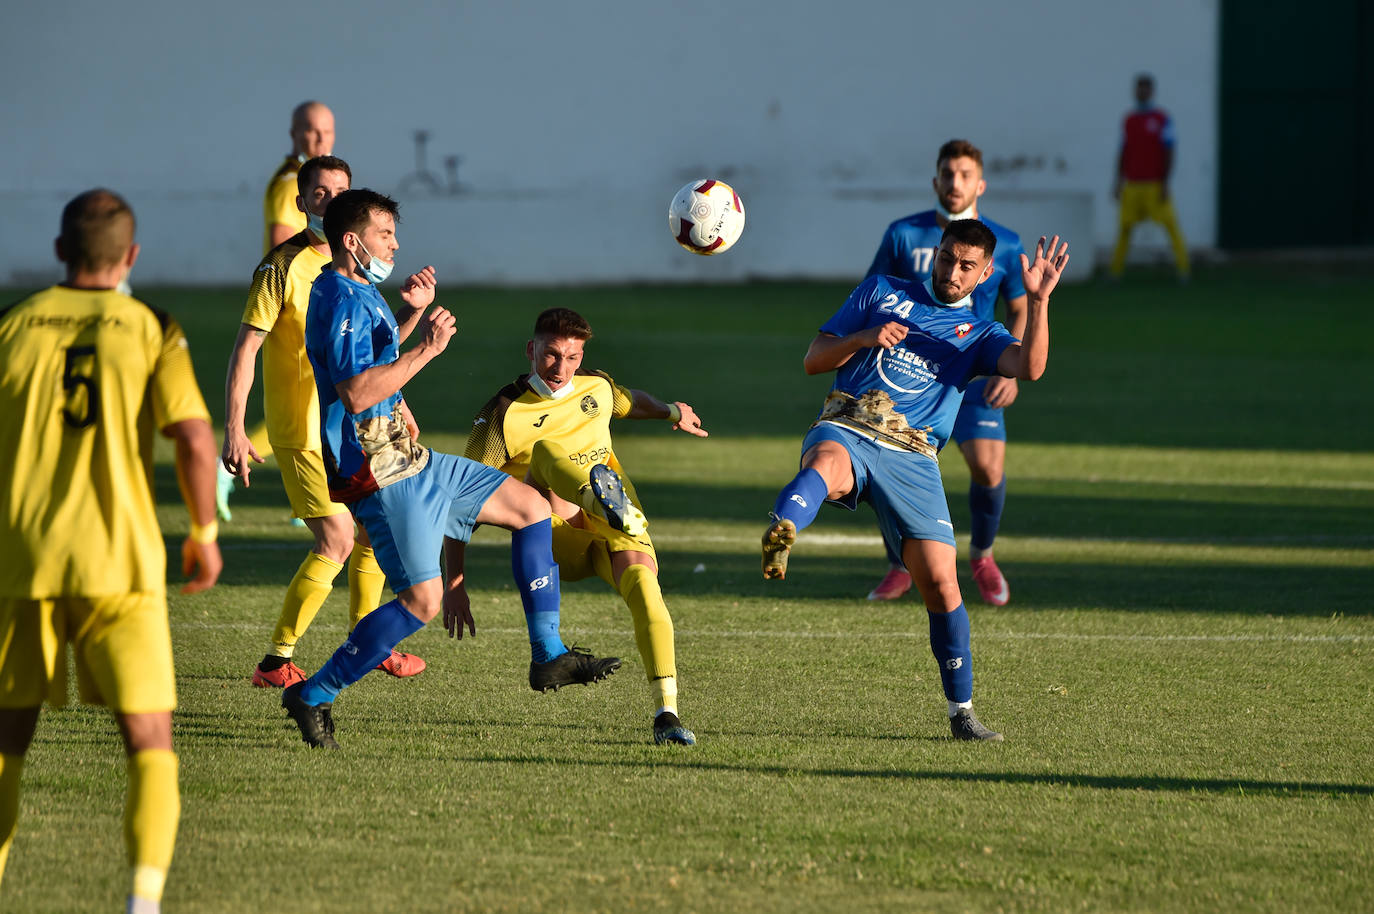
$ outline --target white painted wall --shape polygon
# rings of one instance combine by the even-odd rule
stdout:
[[[1120,124],[1137,70],[1151,69],[1180,136],[1174,190],[1182,227],[1193,245],[1212,245],[1215,235],[1217,0],[1173,0],[1127,5],[1071,0],[942,4],[904,0],[667,3],[660,0],[589,0],[580,4],[337,0],[317,7],[258,0],[229,3],[50,1],[12,11],[0,36],[0,124],[0,280],[32,285],[55,274],[51,245],[63,201],[98,183],[126,193],[138,212],[144,253],[134,283],[245,283],[260,255],[262,187],[288,147],[288,111],[306,97],[327,101],[339,119],[336,153],[351,161],[357,183],[395,194],[402,203],[400,270],[434,262],[447,281],[502,283],[859,276],[890,219],[927,207],[935,148],[953,135],[971,138],[988,156],[986,214],[1033,236],[1069,220],[1082,271],[1087,247],[1111,244],[1116,214],[1109,193]],[[665,206],[681,183],[706,175],[730,181],[743,196],[750,221],[737,248],[717,258],[698,258],[680,250],[667,235]],[[444,156],[461,155],[459,195],[432,195],[401,186],[415,167],[414,129],[431,131],[428,168],[446,185]]]

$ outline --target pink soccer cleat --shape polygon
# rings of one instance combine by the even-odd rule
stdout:
[[[404,678],[414,676],[425,670],[427,665],[423,659],[415,655],[393,650],[389,657],[378,664],[376,668],[398,678]]]
[[[910,590],[912,586],[912,580],[910,574],[903,568],[891,566],[885,576],[873,590],[867,596],[868,600],[880,600],[885,601],[898,599]]]
[[[1009,600],[1009,586],[991,555],[978,559],[971,559],[970,564],[975,582],[983,601],[993,606],[1004,606]]]

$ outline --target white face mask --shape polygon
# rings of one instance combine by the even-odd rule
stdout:
[[[550,388],[548,385],[537,373],[532,371],[529,376],[528,380],[531,388],[543,398],[548,399],[556,399],[566,395],[571,392],[572,387],[571,383],[564,385],[556,391]]]
[[[367,265],[363,265],[356,255],[350,252],[358,267],[370,282],[375,285],[387,279],[390,275],[394,267],[394,263],[387,263],[372,255],[362,242],[360,237],[355,235],[358,239],[359,246],[369,255],[370,260]]]
[[[957,213],[952,213],[946,209],[942,203],[937,198],[936,210],[942,217],[948,221],[955,221],[976,218],[976,199],[964,210]]]
[[[306,213],[307,219],[307,229],[317,238],[323,239],[326,237],[323,225],[323,216],[314,214],[307,209]]]

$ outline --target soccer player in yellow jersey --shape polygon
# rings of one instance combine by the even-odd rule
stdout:
[[[264,255],[271,253],[273,249],[306,229],[306,212],[298,206],[298,175],[304,163],[313,157],[331,156],[333,148],[335,132],[333,115],[329,108],[319,101],[304,101],[293,110],[289,132],[293,147],[269,180],[264,196]],[[226,521],[233,519],[228,501],[233,489],[234,474],[222,471],[217,476],[217,510],[220,518]],[[264,458],[273,454],[266,422],[255,427],[249,435],[254,448]]]
[[[67,698],[67,643],[73,648],[80,698],[110,707],[123,738],[129,771],[123,830],[133,877],[128,912],[157,913],[175,841],[179,815],[178,762],[172,748],[171,713],[175,705],[173,662],[165,592],[165,554],[151,487],[153,431],[175,441],[175,463],[183,499],[190,510],[191,532],[181,548],[184,572],[196,576],[181,589],[188,594],[213,586],[221,568],[214,511],[215,439],[181,328],[167,315],[115,290],[137,258],[132,211],[122,199],[106,189],[85,192],[66,205],[55,252],[66,265],[66,280],[0,312],[0,456],[8,470],[0,482],[0,729],[0,874],[14,838],[19,810],[20,775],[44,700],[57,707]]]
[[[269,181],[264,197],[264,254],[306,228],[306,216],[296,205],[298,173],[304,163],[311,158],[332,155],[335,135],[334,117],[330,109],[322,103],[312,100],[301,103],[293,110],[289,134],[292,141],[292,148]]]
[[[517,479],[529,481],[550,497],[554,517],[553,550],[562,580],[576,580],[596,574],[618,591],[630,609],[638,648],[654,693],[653,739],[660,744],[695,745],[695,735],[681,723],[678,713],[673,624],[658,584],[656,557],[638,497],[612,449],[611,418],[668,419],[674,428],[699,437],[708,436],[691,406],[683,402],[666,403],[641,390],[626,389],[601,372],[581,369],[586,341],[593,335],[589,323],[571,309],[553,308],[540,313],[526,351],[531,371],[504,387],[477,413],[464,456],[498,468]],[[463,543],[446,540],[448,578],[443,609],[449,635],[462,635],[462,619],[472,620],[462,580]]]
[[[320,440],[318,399],[313,371],[305,350],[304,329],[312,282],[332,260],[323,229],[323,214],[330,201],[351,186],[351,170],[344,160],[329,155],[308,159],[297,174],[296,204],[308,221],[308,226],[271,250],[256,269],[238,335],[230,358],[226,385],[225,440],[221,457],[223,468],[249,485],[251,462],[264,462],[245,431],[245,405],[253,383],[256,355],[262,349],[264,405],[268,439],[275,451],[284,487],[295,515],[303,519],[314,535],[314,545],[288,587],[267,654],[254,670],[252,681],[255,686],[284,688],[307,677],[291,659],[296,645],[332,589],[332,583],[347,562],[350,599],[350,630],[379,603],[386,580],[364,535],[355,543],[353,522],[346,506],[330,499]],[[395,651],[378,667],[395,676],[412,676],[426,668],[422,658]],[[403,301],[421,284],[434,285],[432,271],[414,276],[401,291]],[[399,323],[403,334],[414,328],[421,312],[408,306]]]

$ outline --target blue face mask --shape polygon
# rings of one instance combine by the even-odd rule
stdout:
[[[307,229],[317,238],[323,239],[326,237],[323,225],[323,216],[312,213],[307,210],[306,214],[307,218]]]
[[[357,258],[356,254],[351,255],[360,269],[370,282],[375,285],[387,279],[390,275],[394,267],[394,263],[386,263],[372,255],[362,243],[359,237],[359,245],[370,258],[369,264],[365,265]]]

